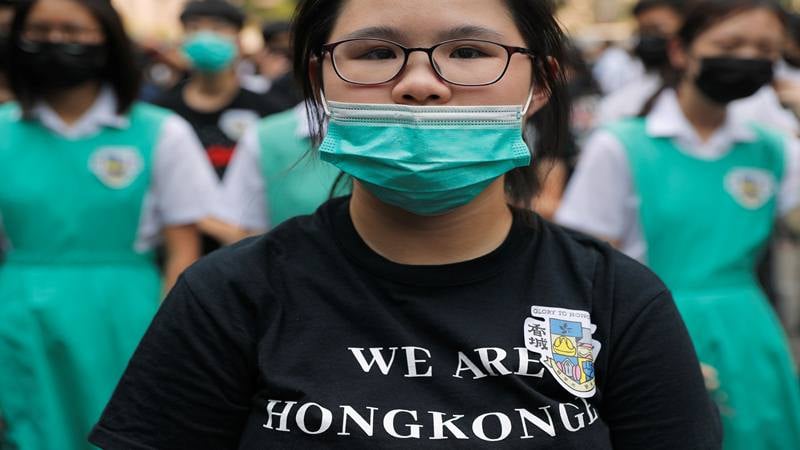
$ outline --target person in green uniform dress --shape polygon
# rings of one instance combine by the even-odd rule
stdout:
[[[631,255],[646,262],[671,288],[705,369],[706,379],[723,417],[725,450],[800,448],[800,391],[793,357],[779,321],[758,284],[755,269],[778,216],[791,213],[800,204],[800,148],[795,138],[776,133],[763,124],[747,122],[726,106],[733,100],[750,96],[772,80],[774,64],[780,57],[784,28],[781,12],[775,4],[758,0],[702,0],[695,4],[671,49],[671,60],[681,73],[674,87],[665,87],[654,100],[647,116],[619,122],[598,131],[588,143],[556,220],[561,223],[613,241]]]
[[[346,193],[345,183],[337,183],[341,172],[334,167],[319,160],[311,155],[313,130],[307,116],[305,102],[292,109],[263,119],[242,138],[231,163],[229,174],[222,184],[217,202],[212,212],[212,217],[202,222],[203,229],[211,230],[222,242],[231,243],[249,235],[265,232],[296,216],[310,214],[333,195]]]
[[[36,0],[21,6],[11,28],[10,81],[18,102],[0,107],[0,212],[6,244],[5,258],[0,267],[0,411],[8,427],[0,438],[0,447],[22,450],[74,450],[91,448],[86,438],[156,310],[162,293],[199,254],[199,239],[195,224],[205,213],[205,206],[192,199],[215,191],[213,173],[189,124],[162,109],[137,103],[138,75],[131,45],[119,17],[108,0]],[[151,249],[163,237],[167,255],[163,286]]]

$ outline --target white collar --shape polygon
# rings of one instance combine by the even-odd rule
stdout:
[[[102,87],[98,96],[94,103],[80,119],[72,125],[66,124],[56,112],[48,105],[44,101],[40,101],[32,108],[31,113],[34,119],[38,120],[42,125],[54,132],[68,139],[78,139],[90,136],[97,133],[102,127],[121,128],[126,128],[130,122],[127,116],[118,114],[117,109],[118,104],[115,93],[109,86]]]
[[[712,137],[706,142],[701,141],[698,135],[681,110],[675,91],[667,88],[658,98],[646,121],[647,134],[652,137],[664,137],[674,139],[682,150],[690,155],[704,159],[718,159],[725,155],[734,144],[741,142],[752,142],[756,140],[757,136],[750,123],[737,116],[732,108],[728,108],[726,119],[722,126],[716,130]]]

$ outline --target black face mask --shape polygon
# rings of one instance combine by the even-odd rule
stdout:
[[[753,95],[761,88],[773,80],[773,62],[765,59],[748,59],[721,57],[717,58],[702,58],[700,73],[695,82],[696,86],[710,99],[717,103],[724,104]]]
[[[101,77],[104,71],[107,59],[106,49],[104,45],[69,43],[58,43],[34,41],[23,41],[19,44],[20,58],[16,62],[24,77],[29,80],[35,87],[44,91],[48,91],[74,87]]]
[[[637,57],[641,60],[645,67],[649,70],[660,68],[668,64],[669,60],[667,49],[668,41],[666,37],[655,35],[641,35],[634,51]]]

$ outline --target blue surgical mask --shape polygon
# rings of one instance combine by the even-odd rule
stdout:
[[[418,215],[430,216],[443,214],[469,203],[498,178],[514,168],[528,166],[531,161],[531,153],[522,138],[522,126],[527,108],[520,106],[410,106],[391,104],[357,104],[326,102],[326,112],[329,116],[328,130],[320,149],[321,158],[358,180],[366,189],[382,201]]]
[[[202,72],[217,73],[229,68],[236,57],[238,49],[235,42],[231,39],[213,32],[204,31],[193,34],[190,38],[185,41],[182,47],[185,54],[195,69]]]

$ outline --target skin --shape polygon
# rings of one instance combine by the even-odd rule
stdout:
[[[13,20],[14,10],[12,7],[4,6],[0,6],[0,34],[8,34],[12,20]],[[10,91],[7,86],[6,76],[2,73],[0,73],[0,104],[11,100],[12,96]]]
[[[234,65],[218,73],[194,72],[191,79],[184,88],[183,96],[186,103],[193,109],[200,112],[212,112],[220,110],[229,105],[240,91],[240,85],[234,66]],[[240,47],[240,30],[235,26],[227,21],[212,17],[196,17],[184,22],[184,30],[187,38],[198,32],[213,32],[234,40]]]
[[[382,202],[371,194],[356,180],[350,205],[350,213],[357,232],[372,249],[391,261],[414,265],[437,265],[471,260],[491,252],[505,240],[512,223],[512,215],[506,203],[502,176],[470,203],[443,215],[431,217],[418,216]],[[410,47],[429,47],[447,39],[446,32],[466,25],[479,26],[492,31],[487,35],[466,34],[457,37],[482,38],[509,45],[525,47],[525,41],[513,21],[510,12],[502,0],[403,0],[350,0],[345,2],[328,42],[336,42],[373,27],[384,27],[392,30],[396,36],[387,36],[372,32],[365,37],[388,38]],[[358,86],[343,81],[335,73],[329,58],[322,59],[322,82],[327,98],[332,101],[423,106],[442,105],[479,105],[524,104],[532,87],[532,70],[530,58],[517,53],[512,57],[507,74],[496,84],[480,87],[461,87],[448,84],[437,76],[424,53],[411,53],[406,69],[393,81],[377,86]],[[528,111],[531,115],[548,101],[545,93],[537,92]]]
[[[73,0],[39,0],[32,9],[26,23],[26,27],[33,30],[50,30],[43,34],[38,31],[27,37],[43,38],[56,42],[64,41],[97,44],[105,42],[105,37],[101,30],[101,26],[88,9]],[[198,232],[194,225],[164,227],[164,232],[167,255],[165,265],[165,290],[171,288],[180,273],[200,256],[200,244]],[[93,81],[80,86],[47,95],[44,101],[68,124],[75,124],[97,100],[101,87],[101,81]],[[82,30],[73,36],[63,30]]]
[[[784,28],[778,17],[767,9],[752,9],[733,15],[714,25],[698,35],[687,49],[673,42],[671,49],[671,60],[674,66],[684,71],[684,76],[678,88],[678,98],[682,110],[702,140],[707,141],[724,122],[726,117],[726,106],[714,102],[706,97],[696,86],[694,82],[700,71],[702,58],[711,57],[728,57],[768,59],[776,62],[781,56],[784,37]]]

